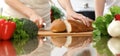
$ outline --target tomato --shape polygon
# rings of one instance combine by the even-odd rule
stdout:
[[[120,14],[116,14],[115,17],[116,20],[120,20]]]

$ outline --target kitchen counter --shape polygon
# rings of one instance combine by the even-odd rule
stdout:
[[[27,43],[22,43],[25,41],[20,42],[19,40],[19,42],[9,41],[8,42],[12,43],[13,48],[12,46],[11,48],[13,49],[9,50],[8,48],[8,51],[4,53],[1,53],[1,49],[2,51],[1,46],[3,45],[0,45],[0,52],[0,56],[1,56],[1,54],[5,55],[12,52],[14,53],[7,55],[8,56],[10,55],[15,56],[54,56],[63,54],[62,52],[66,52],[64,53],[66,55],[64,56],[75,55],[82,55],[93,56],[97,56],[96,51],[93,47],[92,48],[91,41],[92,35],[80,36],[82,35],[78,36],[75,35],[70,37],[76,37],[72,39],[74,39],[73,42],[72,42],[70,47],[68,46],[64,48],[63,49],[64,44],[61,48],[56,45],[57,42],[55,42],[51,40],[51,41],[47,39],[47,42],[46,40],[42,46],[40,43],[39,37],[37,38],[35,38],[29,39]],[[56,36],[51,35],[53,36],[49,36],[49,37],[53,37],[58,38],[58,40],[62,40],[59,38],[66,37],[66,35],[62,36],[58,35],[60,36],[54,35]],[[40,37],[43,36],[41,37],[45,36],[48,36],[49,34],[47,35],[39,35]],[[4,45],[3,49],[6,48]],[[0,41],[0,44],[1,44],[2,41]],[[6,45],[7,47],[7,44]]]

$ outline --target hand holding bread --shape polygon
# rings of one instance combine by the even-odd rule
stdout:
[[[64,20],[60,19],[57,19],[53,21],[51,25],[51,29],[49,29],[53,32],[69,32],[67,33],[76,32],[83,32],[92,31],[93,30],[92,25],[92,21],[93,20],[89,21],[90,26],[89,27],[85,25],[82,21],[75,20],[65,19]]]

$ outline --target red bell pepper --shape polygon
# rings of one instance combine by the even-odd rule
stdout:
[[[2,30],[2,26],[5,21],[5,19],[0,19],[0,37],[1,39]]]
[[[14,32],[16,27],[16,23],[9,20],[8,21],[4,19],[0,19],[0,38],[3,40],[9,40],[12,36]]]
[[[16,51],[11,41],[0,41],[0,56],[17,56]]]

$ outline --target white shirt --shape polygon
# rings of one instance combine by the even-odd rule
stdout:
[[[44,17],[44,16],[50,12],[50,9],[49,0],[20,0],[23,4],[32,9],[35,11],[36,11],[37,15],[38,13],[39,15]],[[3,14],[6,15],[6,14],[12,16],[24,17],[25,16],[21,14],[15,10],[5,3],[4,4],[3,10],[4,8]],[[24,10],[24,9],[23,8],[23,10]]]
[[[50,12],[51,6],[50,8],[49,0],[20,0],[24,5],[32,9],[39,15],[43,18],[46,24],[46,27],[49,27],[51,22],[50,17]],[[27,17],[23,15],[14,9],[9,6],[9,5],[4,2],[3,3],[3,11],[2,15],[6,16],[10,16],[20,18],[27,18]],[[23,10],[24,10],[24,9],[23,8]]]

